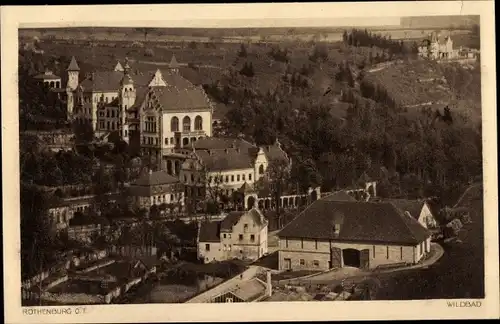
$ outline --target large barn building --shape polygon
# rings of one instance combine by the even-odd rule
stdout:
[[[418,263],[430,250],[431,233],[414,218],[406,214],[390,202],[339,201],[334,198],[326,197],[315,202],[308,207],[278,233],[279,241],[279,270],[324,270],[348,266],[369,269],[373,269],[381,266]]]

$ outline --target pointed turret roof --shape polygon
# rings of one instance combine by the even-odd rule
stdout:
[[[114,69],[114,71],[121,72],[125,71],[124,70],[123,66],[121,65],[120,61],[118,61]]]
[[[178,68],[179,66],[179,65],[176,59],[175,54],[173,54],[170,62],[169,65],[170,68]]]
[[[71,61],[68,67],[67,71],[79,71],[80,69],[78,65],[74,56],[72,56]]]

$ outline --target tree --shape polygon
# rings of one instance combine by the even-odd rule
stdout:
[[[272,161],[268,166],[266,172],[265,180],[269,186],[271,193],[272,198],[274,201],[277,215],[278,219],[278,223],[280,228],[284,225],[283,223],[281,207],[280,206],[280,201],[282,196],[288,188],[290,184],[290,166],[287,161],[281,159]]]
[[[20,194],[21,202],[20,206],[21,212],[21,270],[23,278],[31,277],[51,267],[61,260],[61,252],[58,248],[58,243],[56,233],[48,214],[48,198],[40,190],[33,186],[26,186],[22,184]]]
[[[245,46],[242,42],[239,53],[238,54],[239,57],[247,57],[247,51]]]

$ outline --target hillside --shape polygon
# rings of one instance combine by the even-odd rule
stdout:
[[[426,60],[411,60],[407,62],[395,63],[379,70],[367,73],[365,79],[370,82],[382,85],[398,103],[407,109],[408,113],[417,113],[424,107],[428,107],[441,109],[448,104],[452,110],[465,116],[474,123],[481,122],[481,107],[480,72],[478,68],[467,70],[456,65],[445,65]]]

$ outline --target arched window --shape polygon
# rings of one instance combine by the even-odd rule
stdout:
[[[50,87],[53,88],[54,87],[54,83],[52,80],[50,83]]]
[[[264,172],[264,167],[265,166],[261,165],[259,167],[259,174],[263,174]]]
[[[173,117],[171,120],[171,131],[174,132],[178,132],[179,130],[179,119],[177,117]]]
[[[195,119],[195,130],[202,130],[203,128],[203,121],[201,116],[196,116]]]
[[[191,120],[187,115],[185,118],[184,116],[183,123],[183,131],[185,132],[189,132],[191,129]]]

